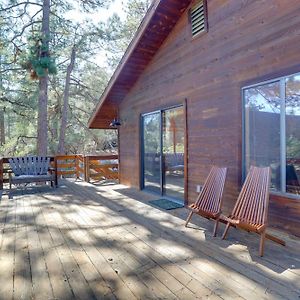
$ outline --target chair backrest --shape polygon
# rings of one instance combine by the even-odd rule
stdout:
[[[195,203],[196,206],[205,211],[213,213],[217,213],[220,211],[221,207],[222,196],[226,178],[227,168],[222,168],[213,166],[203,186],[202,190],[199,195]]]
[[[49,168],[50,162],[50,158],[48,157],[33,156],[29,156],[27,157],[18,157],[10,158],[9,161],[10,166],[12,170],[16,176],[25,175],[42,175],[47,174]]]
[[[270,167],[257,167],[251,166],[236,203],[231,216],[235,219],[238,219],[244,222],[257,225],[262,225],[267,223],[267,219],[269,199],[269,191],[270,185],[271,171]]]

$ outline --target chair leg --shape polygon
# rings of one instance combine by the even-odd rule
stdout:
[[[264,246],[266,233],[264,230],[261,234],[260,240],[259,255],[262,257],[264,254]]]
[[[216,237],[218,227],[219,223],[219,218],[215,220],[215,224],[214,228],[213,237]]]
[[[191,219],[193,214],[192,210],[189,214],[185,224],[185,226],[186,228]]]
[[[223,234],[222,239],[225,239],[230,226],[231,225],[230,222],[228,222],[225,229]]]

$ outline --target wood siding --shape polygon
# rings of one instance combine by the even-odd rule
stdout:
[[[140,187],[140,114],[182,103],[187,99],[188,153],[188,188],[189,202],[194,201],[196,196],[196,184],[203,183],[212,164],[228,167],[228,174],[225,188],[224,213],[230,212],[240,189],[242,168],[242,105],[241,88],[250,84],[300,71],[300,1],[290,0],[259,1],[209,0],[208,5],[208,25],[209,31],[194,39],[191,38],[187,9],[173,30],[119,107],[120,117],[123,123],[120,129],[120,174],[122,183],[136,187]],[[270,225],[300,235],[300,200],[272,196],[270,204]]]

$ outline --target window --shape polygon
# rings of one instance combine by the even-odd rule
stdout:
[[[207,32],[207,19],[206,8],[206,4],[204,0],[202,0],[190,9],[189,14],[190,19],[192,36],[194,37],[198,35],[203,32]]]
[[[252,86],[243,89],[244,111],[244,170],[246,173],[251,165],[262,166],[270,166],[272,170],[271,188],[275,191],[300,195],[300,74],[280,78],[273,81]]]

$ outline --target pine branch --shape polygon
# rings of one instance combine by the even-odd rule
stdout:
[[[32,21],[23,26],[22,31],[17,34],[10,40],[11,43],[17,38],[22,36],[26,29],[34,24],[42,23],[42,21],[40,20],[36,21]]]
[[[13,101],[4,96],[5,97],[0,97],[0,101],[5,103],[9,103],[13,105],[13,106],[17,106],[32,110],[32,107],[26,105],[21,102],[15,101]],[[23,114],[19,113],[17,114],[24,116]]]
[[[0,73],[1,74],[11,71],[20,71],[24,69],[21,68],[6,68],[8,69],[1,70]],[[10,63],[11,66],[13,63]]]
[[[23,136],[19,136],[18,135],[17,140],[22,139],[26,139],[24,138],[29,139],[37,139],[37,137],[35,136],[29,136],[21,135]]]
[[[37,3],[28,1],[24,1],[24,2],[17,3],[7,7],[3,8],[0,9],[0,12],[3,12],[8,11],[20,6],[25,5],[25,6],[30,5],[34,5],[42,7],[42,4]]]

